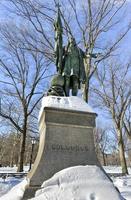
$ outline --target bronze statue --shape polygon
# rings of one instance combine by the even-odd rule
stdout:
[[[57,13],[57,17],[54,24],[55,32],[55,47],[54,51],[55,57],[55,62],[57,69],[57,73],[58,73],[53,79],[51,83],[51,86],[47,94],[47,95],[62,96],[69,96],[70,92],[70,89],[72,89],[72,94],[73,96],[77,96],[78,91],[81,87],[81,83],[85,83],[86,79],[86,76],[84,62],[84,58],[86,58],[87,54],[81,50],[77,45],[75,40],[72,36],[66,47],[63,47],[63,37],[62,39],[63,30],[61,18],[60,7],[61,6],[57,5],[58,9]],[[96,54],[89,54],[90,57],[96,58]]]
[[[77,45],[74,38],[71,38],[67,46],[63,48],[63,37],[62,39],[63,30],[60,11],[60,7],[61,6],[57,5],[58,9],[57,13],[57,17],[54,23],[55,33],[55,47],[54,51],[55,57],[55,63],[57,67],[57,69],[58,75],[54,77],[51,83],[51,86],[48,92],[48,95],[57,95],[64,96],[62,95],[69,96],[70,90],[71,88],[72,90],[72,95],[75,96],[76,96],[78,92],[78,88],[80,88],[80,84],[85,82],[86,78],[84,64],[84,58],[85,54],[84,53]],[[64,78],[64,83],[63,85],[58,83],[61,83],[62,78]]]
[[[65,49],[64,56],[63,68],[62,72],[62,76],[64,76],[65,82],[64,87],[66,96],[69,96],[70,89],[72,89],[72,94],[73,96],[77,96],[78,90],[80,87],[81,83],[85,83],[86,77],[85,71],[84,62],[85,53],[78,47],[74,38],[71,38],[68,45]]]

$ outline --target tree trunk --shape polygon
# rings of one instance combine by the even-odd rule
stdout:
[[[84,88],[83,97],[84,101],[88,103],[89,95],[89,77],[90,71],[91,61],[90,57],[88,58],[86,58],[85,61],[85,68],[86,78],[86,82],[84,86]]]
[[[84,86],[84,88],[83,97],[84,101],[88,103],[89,93],[89,80],[87,80]]]
[[[29,172],[31,169],[32,165],[32,161],[34,148],[34,144],[32,144],[31,152],[30,159]]]
[[[14,165],[14,156],[15,152],[16,140],[14,135],[14,139],[12,149],[10,160],[10,167],[13,167]]]
[[[23,170],[24,158],[25,150],[26,136],[26,130],[22,133],[21,137],[20,150],[19,158],[18,163],[18,167],[17,171],[20,172],[24,171]]]
[[[0,153],[0,163],[3,167],[3,160],[5,152],[5,142],[3,142],[2,147]]]
[[[29,161],[29,155],[30,157],[29,151],[30,150],[28,150],[25,155],[25,165],[28,165]]]
[[[106,153],[102,152],[103,161],[103,165],[106,166],[106,161],[105,154]]]
[[[14,149],[15,147],[13,143],[13,146],[10,159],[10,167],[13,167],[14,163]]]
[[[127,164],[126,161],[124,148],[124,144],[122,134],[123,133],[119,130],[117,131],[118,135],[118,146],[119,150],[120,162],[122,169],[122,173],[124,174],[128,174]]]
[[[18,172],[22,172],[23,170],[24,158],[25,150],[26,140],[27,126],[27,118],[25,114],[25,116],[23,128],[23,132],[21,136],[20,149],[19,159],[18,164],[18,169],[17,170]]]

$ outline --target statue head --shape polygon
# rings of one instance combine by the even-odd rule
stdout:
[[[70,46],[76,46],[77,45],[75,39],[76,38],[71,37],[69,41]]]

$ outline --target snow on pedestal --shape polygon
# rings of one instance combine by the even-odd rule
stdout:
[[[121,200],[123,199],[120,194],[116,189],[113,184],[100,168],[96,166],[74,166],[76,167],[71,167],[63,170],[57,173],[50,179],[46,181],[42,184],[41,189],[36,192],[36,196],[31,200],[48,200],[46,199],[53,200],[104,200]]]
[[[42,99],[42,105],[39,115],[39,120],[44,108],[47,107],[59,108],[64,109],[80,111],[92,113],[94,113],[94,112],[90,106],[82,99],[76,96],[65,97],[53,96],[47,96]]]

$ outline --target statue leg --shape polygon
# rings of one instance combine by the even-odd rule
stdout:
[[[70,77],[66,76],[65,77],[65,83],[64,88],[66,97],[67,96],[69,96],[70,88]]]
[[[72,96],[77,96],[78,90],[78,85],[79,85],[78,81],[78,77],[74,75],[72,77],[73,84],[72,85]]]

